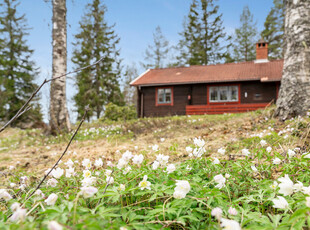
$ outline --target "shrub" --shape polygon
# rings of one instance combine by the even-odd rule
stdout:
[[[133,106],[119,106],[115,104],[111,103],[110,103],[106,105],[105,110],[105,114],[103,118],[106,119],[113,120],[111,121],[127,120],[131,120],[137,118],[136,108]]]

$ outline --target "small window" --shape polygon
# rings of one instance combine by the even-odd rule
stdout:
[[[219,86],[217,87],[209,87],[209,101],[212,102],[238,102],[239,99],[238,86]]]
[[[172,88],[158,88],[157,91],[157,105],[172,105],[173,103],[173,93]]]
[[[257,101],[264,99],[262,98],[262,94],[258,93],[257,93],[255,94],[254,95],[254,100]]]

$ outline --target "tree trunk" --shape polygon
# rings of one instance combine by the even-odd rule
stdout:
[[[67,69],[67,40],[66,17],[66,0],[53,0],[53,16],[52,20],[53,24],[52,36],[53,44],[53,61],[52,66],[53,78],[54,78],[66,73]],[[66,76],[58,79],[51,82],[50,99],[50,123],[51,133],[54,134],[58,133],[62,131],[70,131],[70,123],[67,109],[66,100]]]
[[[310,108],[310,0],[287,0],[286,3],[285,28],[285,34],[286,46],[284,56],[284,61],[283,74],[281,82],[281,86],[277,103],[276,115],[283,120],[299,115],[305,115]]]

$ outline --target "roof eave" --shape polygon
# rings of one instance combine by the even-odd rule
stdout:
[[[240,82],[253,81],[270,82],[280,82],[281,80],[272,79],[265,81],[261,81],[261,78],[256,78],[258,79],[240,79],[236,80],[218,81],[206,81],[188,82],[178,82],[172,83],[174,82],[166,83],[160,83],[142,84],[131,84],[131,86],[137,86],[143,87],[156,86],[173,85],[180,85],[197,84],[215,83],[236,82]]]

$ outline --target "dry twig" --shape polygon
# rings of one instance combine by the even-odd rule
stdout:
[[[73,140],[81,126],[84,121],[88,111],[89,111],[88,105],[85,110],[85,112],[77,128],[71,138],[64,151],[60,157],[54,165],[44,177],[33,192],[31,193],[25,201],[24,203],[38,190],[45,180],[58,164],[59,162],[63,157],[67,151]]]
[[[34,91],[30,97],[26,102],[12,118],[0,129],[0,133],[3,131],[13,122],[24,113],[28,111],[31,108],[26,106],[28,106],[28,105],[37,94],[43,86],[47,83],[58,79],[71,74],[76,73],[80,71],[88,68],[97,64],[103,60],[103,57],[101,58],[92,64],[89,65],[78,69],[64,74],[54,78],[48,79],[50,80],[45,79],[39,87]]]

